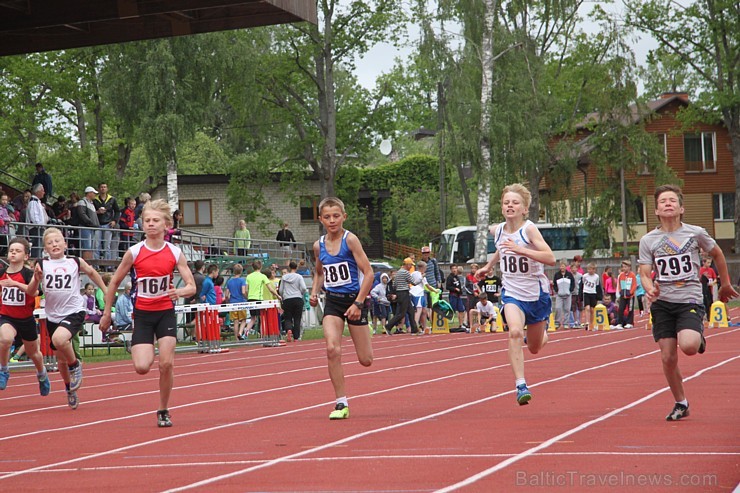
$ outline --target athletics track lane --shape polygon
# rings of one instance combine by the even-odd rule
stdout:
[[[220,491],[270,490],[295,491],[339,491],[335,475],[339,467],[343,477],[341,484],[349,490],[381,489],[383,485],[399,491],[429,491],[460,480],[502,459],[468,456],[472,454],[499,453],[517,454],[530,447],[511,424],[530,426],[533,436],[526,441],[543,440],[583,422],[588,411],[604,412],[605,407],[578,409],[572,400],[561,399],[584,381],[565,381],[534,387],[535,399],[532,405],[521,408],[513,404],[503,340],[494,335],[467,336],[457,335],[431,338],[376,338],[376,364],[369,370],[359,369],[356,363],[347,365],[348,383],[352,399],[353,418],[345,422],[333,423],[326,420],[326,405],[320,402],[330,388],[328,382],[307,385],[303,391],[270,392],[251,399],[239,399],[216,406],[196,406],[176,411],[176,426],[167,434],[190,432],[191,420],[198,420],[196,428],[215,423],[263,417],[265,409],[289,409],[318,403],[318,408],[218,431],[192,436],[73,464],[66,467],[109,466],[114,470],[66,473],[52,472],[32,474],[36,482],[75,480],[82,492],[101,481],[126,488],[127,478],[135,477],[143,491],[155,491],[249,466],[230,462],[281,457],[372,429],[398,425],[398,429],[383,431],[306,457],[338,457],[342,460],[282,463],[209,486]],[[591,334],[568,332],[555,334],[541,361],[529,360],[527,368],[530,381],[536,383],[545,375],[555,376],[586,367],[593,361],[604,362],[626,354],[650,352],[656,347],[644,332],[634,330],[621,333]],[[151,412],[142,418],[133,418],[120,428],[116,423],[102,427],[107,439],[102,451],[161,435],[161,431],[151,427]],[[639,387],[638,398],[646,387],[634,384],[656,367],[655,354],[622,365],[638,365],[634,375],[627,372],[628,389],[622,389],[614,400],[616,405],[623,405],[633,387]],[[461,345],[460,355],[472,355],[443,364],[427,356],[453,356],[451,350],[439,350],[412,357],[402,356],[425,346]],[[409,425],[407,421],[466,402],[489,397],[498,391],[506,395],[452,413]],[[320,357],[317,369],[299,372],[300,377],[269,377],[267,388],[296,381],[314,381],[326,375]],[[178,358],[177,386],[194,377],[179,373],[195,361],[209,357]],[[562,352],[594,345],[596,341],[613,341],[614,345],[561,356]],[[45,460],[85,456],[82,442],[74,453],[57,453]],[[173,464],[165,467],[137,469],[133,476],[131,466],[136,462]],[[412,384],[454,373],[473,371],[463,376],[417,385]],[[368,397],[353,397],[394,386],[413,385]],[[138,410],[147,409],[157,396],[148,395],[139,400]],[[483,481],[466,488],[471,491],[490,491],[491,484]],[[199,461],[220,461],[226,464],[209,466],[187,465]],[[498,353],[478,357],[481,344]],[[414,364],[414,357],[422,366],[387,371],[383,369]],[[197,399],[203,399],[203,389],[216,386],[197,387]],[[598,402],[603,389],[597,388],[593,402]],[[657,424],[666,412],[662,403]],[[258,380],[250,382],[250,389],[258,388]],[[661,386],[662,374],[652,380]],[[428,457],[437,454],[456,457]],[[177,404],[184,398],[175,394]],[[653,415],[647,421],[656,424]],[[593,374],[583,379],[593,381]]]

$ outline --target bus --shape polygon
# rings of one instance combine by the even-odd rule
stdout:
[[[588,234],[584,227],[577,223],[560,224],[542,223],[535,223],[545,240],[552,250],[557,260],[564,259],[571,259],[577,255],[583,255]],[[436,249],[437,259],[440,263],[457,264],[470,263],[474,257],[475,249],[475,240],[476,226],[459,226],[444,230],[439,238],[439,244]],[[489,231],[487,238],[487,258],[490,259],[496,249],[493,237]],[[594,253],[593,257],[610,257],[610,250],[609,245],[605,245]]]

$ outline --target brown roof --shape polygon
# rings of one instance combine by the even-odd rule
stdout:
[[[637,123],[649,115],[657,112],[664,107],[672,103],[677,101],[684,105],[688,105],[688,99],[686,93],[666,93],[659,98],[640,105],[634,104],[629,106],[630,114],[629,121],[624,121],[625,124],[630,123],[634,124]],[[586,115],[576,126],[577,129],[584,129],[599,122],[599,112],[593,112]]]
[[[58,0],[0,0],[0,56],[71,48],[146,39],[150,39],[302,21],[317,22],[316,2],[303,0]]]

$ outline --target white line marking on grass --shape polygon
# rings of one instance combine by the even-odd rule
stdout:
[[[472,484],[519,461],[531,456],[537,452],[546,448],[561,440],[569,437],[596,424],[606,420],[624,411],[637,406],[669,390],[669,387],[666,386],[628,404],[564,432],[546,441],[539,445],[524,451],[487,469],[454,484],[437,490],[435,493],[447,493]],[[686,382],[702,376],[707,371],[718,368],[726,364],[734,361],[740,359],[740,356],[735,356],[709,367],[703,368],[682,381]]]

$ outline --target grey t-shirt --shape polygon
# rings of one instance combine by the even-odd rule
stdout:
[[[283,275],[280,282],[279,293],[283,299],[302,298],[307,289],[305,282],[302,276],[296,273],[290,272]]]
[[[651,265],[656,274],[655,281],[659,283],[660,294],[657,299],[675,303],[688,303],[703,304],[703,299],[699,271],[701,265],[700,248],[707,252],[713,249],[717,244],[704,228],[683,223],[676,231],[668,233],[657,228],[649,232],[640,240],[639,255],[639,265]]]

